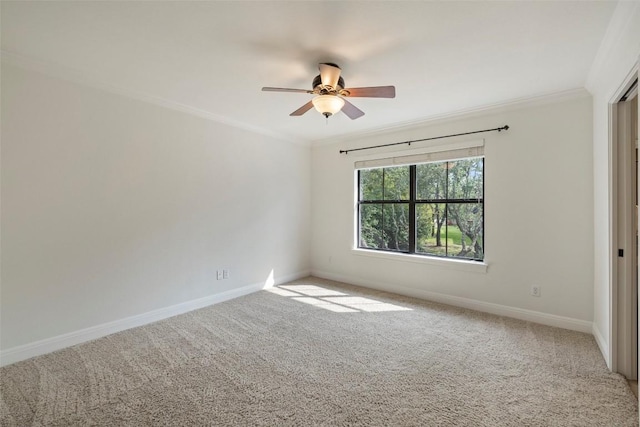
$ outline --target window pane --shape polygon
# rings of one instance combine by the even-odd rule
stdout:
[[[410,196],[410,170],[409,166],[403,166],[397,167],[384,168],[384,200],[409,200]]]
[[[360,179],[360,194],[359,196],[360,200],[364,200],[368,201],[375,200],[382,200],[383,194],[383,169],[368,169],[359,171]]]
[[[374,248],[381,249],[383,246],[382,231],[382,205],[378,204],[362,204],[360,207],[360,224],[359,247],[366,248]]]
[[[383,205],[383,217],[384,229],[383,233],[384,243],[384,249],[396,251],[409,251],[409,203],[392,203]]]
[[[446,198],[446,163],[431,163],[427,164],[421,164],[416,166],[416,182],[417,188],[416,196],[418,200],[437,200]]]
[[[448,162],[448,171],[449,175],[448,190],[448,199],[479,199],[483,198],[483,158],[475,158],[473,159],[464,159]]]
[[[483,175],[484,159],[480,157],[416,165],[361,170],[359,186],[359,247],[434,256],[479,260],[484,260],[483,202]],[[411,200],[412,188],[416,189],[415,200]],[[410,218],[409,213],[415,210],[415,218]],[[414,240],[411,233],[415,233],[415,245],[410,247]]]
[[[449,249],[449,256],[453,257],[483,260],[483,208],[481,203],[469,203],[465,204],[457,203],[450,203],[448,206],[448,228],[447,232],[450,244]]]
[[[416,252],[418,253],[442,256],[446,256],[447,252],[446,217],[446,211],[445,204],[433,204],[421,203],[416,205]]]

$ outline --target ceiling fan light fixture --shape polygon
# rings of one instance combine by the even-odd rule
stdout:
[[[305,93],[316,95],[313,99],[291,113],[290,116],[301,116],[314,107],[319,112],[327,118],[341,110],[349,119],[354,120],[363,116],[364,112],[349,102],[344,98],[351,97],[380,98],[395,98],[395,86],[382,86],[347,88],[341,74],[341,68],[333,63],[320,63],[318,67],[320,72],[312,81],[312,90],[272,87],[263,87],[261,91]]]
[[[313,98],[312,103],[316,110],[322,114],[326,117],[328,117],[340,111],[345,103],[344,99],[338,96],[334,95],[320,95]]]

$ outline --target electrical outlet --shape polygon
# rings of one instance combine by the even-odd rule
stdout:
[[[224,269],[222,270],[223,274],[223,279],[229,279],[229,271],[228,269]]]
[[[541,295],[541,288],[540,286],[533,285],[531,288],[530,292],[531,296],[538,297],[542,296]]]
[[[222,280],[223,278],[223,270],[217,270],[217,280]]]

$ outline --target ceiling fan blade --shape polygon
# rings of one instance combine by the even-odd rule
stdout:
[[[301,89],[282,88],[270,87],[263,87],[262,90],[263,91],[285,92],[304,93],[313,93],[313,91]]]
[[[309,101],[309,102],[305,104],[301,107],[290,114],[290,116],[300,116],[302,115],[312,108],[313,108],[313,104],[312,101]]]
[[[349,97],[362,97],[385,98],[395,98],[395,86],[379,86],[375,87],[371,87],[351,88],[344,89],[349,92]]]
[[[345,99],[345,103],[341,110],[343,112],[351,119],[354,120],[364,115],[365,113]]]
[[[337,65],[329,63],[320,63],[319,66],[320,73],[322,84],[325,86],[331,86],[332,88],[336,88],[340,77],[341,69]]]

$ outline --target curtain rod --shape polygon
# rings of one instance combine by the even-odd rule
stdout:
[[[357,151],[366,150],[384,147],[392,146],[405,144],[410,145],[415,142],[420,142],[424,141],[440,139],[473,134],[496,131],[508,130],[510,126],[506,125],[505,126],[496,128],[475,131],[434,137],[393,143],[379,145],[352,149],[339,151],[340,154],[347,154],[352,151]]]

